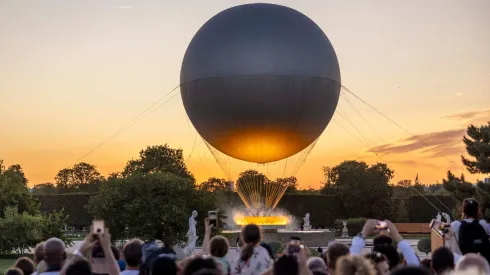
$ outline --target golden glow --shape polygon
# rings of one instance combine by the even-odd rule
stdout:
[[[264,226],[273,225],[279,225],[284,226],[288,224],[289,222],[289,218],[285,216],[250,216],[236,215],[234,218],[236,224],[241,226],[249,224],[255,224]]]
[[[210,144],[219,151],[234,158],[248,162],[261,163],[267,163],[277,161],[291,156],[301,151],[315,140],[307,140],[301,136],[301,133],[287,130],[273,130],[271,129],[267,131],[261,130],[254,131],[248,130],[247,132],[237,133],[225,137],[219,140],[209,140]]]

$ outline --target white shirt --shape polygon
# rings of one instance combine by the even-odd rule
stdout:
[[[233,275],[259,275],[271,267],[273,263],[270,257],[268,251],[264,247],[260,246],[255,246],[253,254],[248,261],[244,262],[240,260],[240,256],[233,262],[231,271]]]
[[[453,221],[451,224],[451,229],[454,234],[457,241],[459,242],[459,230],[461,225],[461,221]],[[484,229],[488,236],[489,232],[489,226],[487,222],[485,220],[481,219],[480,221],[479,219],[479,223]],[[468,224],[469,223],[473,222],[474,219],[470,218],[464,219]]]
[[[139,275],[139,270],[125,270],[120,273],[122,275]]]

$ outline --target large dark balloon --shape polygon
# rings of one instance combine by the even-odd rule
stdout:
[[[237,6],[226,10],[213,17],[197,32],[186,51],[181,70],[181,93],[186,111],[191,121],[199,133],[211,146],[225,154],[238,159],[258,163],[265,163],[279,160],[293,155],[305,149],[320,136],[333,116],[338,102],[341,82],[339,64],[334,50],[326,35],[314,22],[300,12],[283,6],[262,3]]]

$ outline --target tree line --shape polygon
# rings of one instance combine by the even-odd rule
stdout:
[[[24,233],[28,233],[38,239],[49,233],[53,236],[59,236],[63,224],[66,218],[63,213],[54,213],[50,216],[40,216],[38,201],[31,195],[79,193],[92,193],[87,208],[92,216],[105,219],[115,239],[128,239],[136,237],[148,240],[158,239],[171,244],[185,239],[188,217],[192,210],[197,210],[202,217],[209,209],[218,209],[219,195],[230,191],[225,179],[213,178],[199,184],[186,166],[182,149],[174,149],[166,145],[148,146],[140,152],[139,157],[128,162],[122,171],[110,174],[107,178],[101,175],[94,165],[83,162],[59,171],[53,183],[38,184],[30,191],[27,186],[27,180],[20,165],[13,165],[7,168],[0,164],[0,228],[16,228],[13,223],[19,221],[35,220],[30,227],[26,226]],[[284,184],[289,193],[320,194],[329,194],[340,198],[346,217],[361,217],[386,218],[388,214],[402,219],[407,206],[395,205],[393,198],[401,194],[414,192],[424,194],[446,193],[459,201],[467,197],[475,197],[481,202],[484,216],[490,219],[490,185],[479,182],[475,184],[467,182],[462,174],[459,178],[448,170],[447,176],[440,185],[425,186],[416,179],[414,183],[409,180],[392,183],[394,171],[389,168],[387,164],[380,163],[369,165],[361,161],[345,161],[336,166],[323,168],[325,179],[320,189],[298,190],[297,178],[276,179],[272,181]],[[488,173],[490,169],[490,123],[481,127],[469,126],[464,142],[470,159],[461,158],[470,173]],[[271,180],[256,171],[244,171],[241,176],[253,176],[264,179],[264,184]],[[0,251],[13,247],[5,237],[0,237]],[[237,180],[238,185],[242,179]]]

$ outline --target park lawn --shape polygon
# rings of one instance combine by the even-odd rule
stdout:
[[[0,274],[4,274],[5,270],[6,270],[11,267],[15,262],[17,260],[13,259],[0,259]]]

